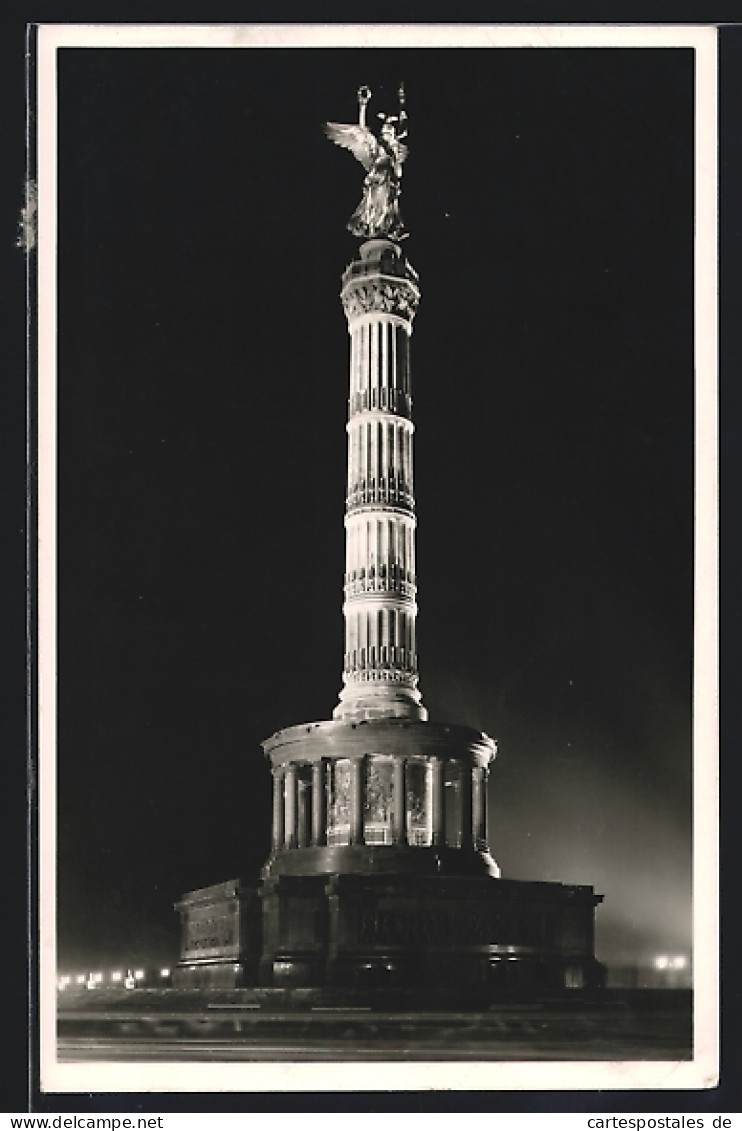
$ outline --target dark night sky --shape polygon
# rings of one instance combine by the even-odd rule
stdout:
[[[59,706],[58,878],[60,967],[176,957],[178,924],[171,905],[185,890],[258,871],[269,850],[270,782],[259,741],[284,725],[329,717],[340,686],[348,332],[338,297],[341,273],[358,243],[343,228],[359,197],[362,170],[321,133],[323,120],[354,121],[359,83],[375,89],[371,110],[389,110],[400,77],[407,83],[410,133],[403,197],[408,256],[421,275],[422,300],[413,337],[421,688],[432,718],[482,727],[501,745],[491,780],[492,849],[506,876],[593,884],[607,898],[599,913],[598,956],[612,961],[690,946],[693,455],[693,55],[688,50],[86,50],[62,50],[59,75]]]

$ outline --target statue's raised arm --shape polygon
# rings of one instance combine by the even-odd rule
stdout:
[[[324,126],[327,136],[336,144],[350,150],[366,171],[362,199],[346,226],[353,234],[365,239],[381,237],[397,240],[404,238],[404,230],[399,208],[400,184],[403,164],[408,151],[401,138],[407,136],[403,86],[399,92],[400,108],[397,116],[378,115],[382,122],[378,139],[366,125],[366,107],[371,98],[371,90],[363,85],[358,91],[359,121],[357,125],[328,122]]]

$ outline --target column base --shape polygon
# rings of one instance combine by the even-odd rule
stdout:
[[[356,875],[389,875],[442,877],[471,876],[481,878],[499,879],[501,874],[499,867],[488,848],[470,849],[453,848],[449,846],[431,847],[415,847],[403,845],[381,845],[348,844],[331,846],[314,846],[296,850],[283,849],[272,853],[261,872],[261,880],[285,876]]]
[[[334,987],[378,995],[387,990],[406,993],[416,988],[427,995],[471,989],[475,1008],[500,999],[600,987],[604,972],[594,955],[594,911],[603,898],[588,886],[535,881],[495,880],[486,875],[454,874],[353,873],[346,872],[268,875],[258,887],[236,880],[188,893],[176,904],[182,918],[183,938],[181,957],[173,973],[174,986],[185,989],[238,989],[243,986],[288,987]],[[408,852],[408,859],[424,860],[423,852]]]
[[[605,973],[593,954],[594,909],[601,899],[591,887],[470,877],[353,876],[341,875],[273,878],[262,885],[264,916],[263,970],[274,986],[325,986],[369,991],[467,989],[480,994],[478,1004],[514,993],[553,992],[600,987]]]
[[[390,718],[406,718],[424,722],[428,719],[428,711],[422,704],[421,693],[415,688],[408,685],[377,681],[348,682],[340,692],[339,701],[333,712],[333,718],[338,720],[357,721]]]

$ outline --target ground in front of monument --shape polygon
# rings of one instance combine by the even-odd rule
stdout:
[[[456,1009],[413,992],[396,991],[388,996],[300,989],[213,990],[208,993],[174,989],[100,990],[95,993],[69,988],[58,1004],[58,1057],[60,1061],[294,1061],[349,1062],[363,1060],[438,1061],[641,1061],[675,1061],[692,1059],[692,993],[687,990],[608,990],[557,995],[537,1000],[502,1000]]]

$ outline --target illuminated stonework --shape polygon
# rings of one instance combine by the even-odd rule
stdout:
[[[376,239],[360,246],[360,258],[349,266],[343,278],[342,298],[350,336],[350,372],[346,517],[345,626],[344,685],[334,717],[344,719],[386,717],[390,714],[421,719],[428,717],[417,689],[415,518],[413,468],[413,424],[411,418],[410,340],[413,316],[419,300],[418,278],[395,243]]]
[[[336,871],[340,862],[352,871],[398,869],[461,870],[499,874],[487,846],[487,779],[495,745],[488,737],[468,728],[390,716],[360,723],[328,721],[286,728],[264,743],[273,763],[273,813],[272,854],[266,874]],[[357,850],[339,857],[333,850],[342,847]],[[428,853],[416,853],[414,861],[407,854],[409,849],[428,849]],[[358,850],[368,847],[391,850],[368,854]]]
[[[367,171],[361,201],[348,227],[365,240],[343,275],[341,297],[350,336],[342,689],[331,719],[286,727],[262,743],[273,773],[271,852],[254,889],[237,881],[189,893],[177,905],[183,920],[182,954],[173,981],[182,986],[344,987],[372,992],[421,990],[420,1003],[466,1001],[474,1007],[522,987],[551,991],[600,985],[603,973],[594,956],[594,908],[601,899],[590,887],[502,879],[488,848],[488,776],[497,749],[493,740],[473,728],[430,721],[418,688],[416,529],[410,348],[413,321],[420,299],[419,278],[402,252],[398,196],[406,133],[403,91],[398,116],[386,117],[378,140],[364,124],[370,90],[359,88],[359,125],[327,124],[330,139],[351,150]]]

